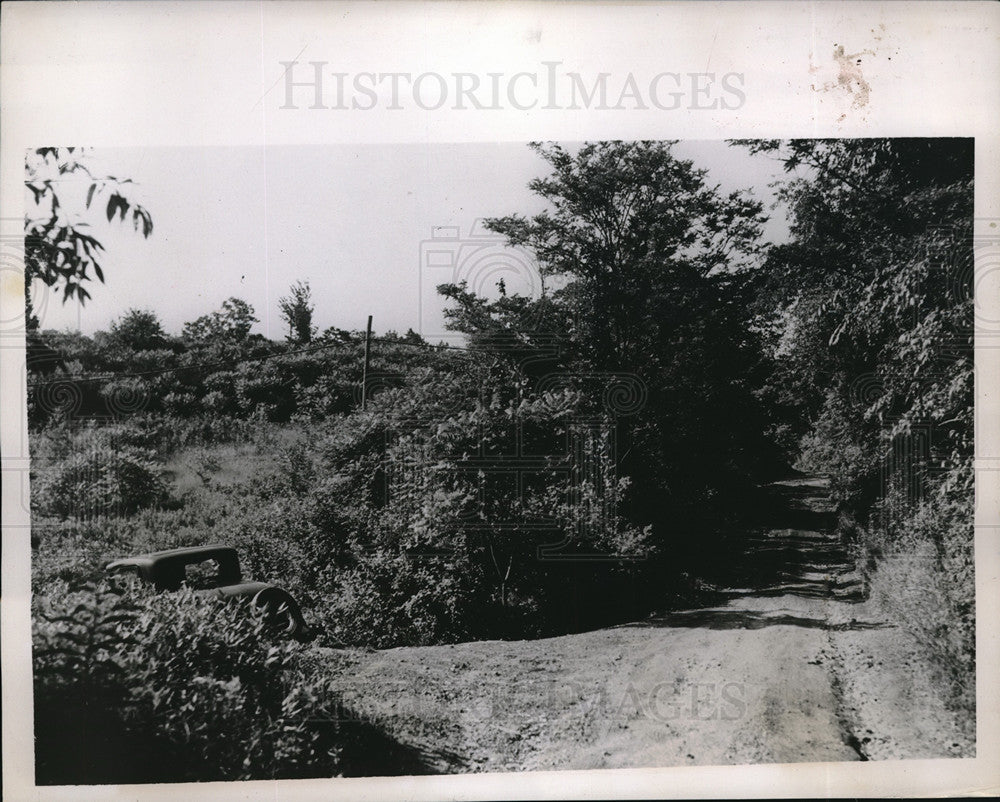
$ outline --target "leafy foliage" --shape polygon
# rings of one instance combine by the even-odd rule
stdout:
[[[314,306],[311,299],[311,291],[308,282],[297,281],[291,286],[289,295],[281,298],[278,302],[282,317],[288,326],[289,332],[287,336],[288,341],[295,344],[304,344],[311,341],[316,332],[316,328],[312,324],[312,318],[314,311]]]
[[[51,425],[68,416],[78,419],[120,419],[153,413],[206,421],[247,420],[258,416],[282,422],[300,416],[315,419],[349,411],[357,405],[361,376],[361,348],[357,335],[347,332],[325,334],[305,348],[293,343],[278,343],[249,332],[255,318],[252,308],[241,299],[229,299],[221,309],[185,325],[185,337],[164,336],[158,319],[150,313],[132,310],[112,325],[110,332],[98,332],[92,337],[72,332],[43,331],[36,338],[51,354],[49,361],[36,360],[32,364],[29,422],[33,428]],[[406,337],[386,336],[377,348],[372,366],[372,390],[377,392],[411,370],[448,359],[411,332]]]
[[[41,599],[35,620],[34,645],[38,781],[47,784],[228,780],[332,776],[351,770],[350,747],[364,735],[357,727],[338,729],[338,705],[300,667],[295,644],[270,642],[263,618],[251,605],[196,597],[192,592],[147,596],[131,602],[107,584],[90,584]]]
[[[724,195],[706,182],[706,172],[673,155],[670,142],[586,142],[574,153],[554,144],[532,144],[552,171],[528,184],[550,207],[530,219],[515,215],[487,220],[487,227],[534,255],[547,290],[538,300],[505,293],[493,301],[475,295],[461,284],[438,288],[455,305],[446,312],[450,326],[469,335],[473,345],[500,350],[530,380],[563,382],[593,390],[589,375],[633,375],[636,409],[615,417],[616,434],[623,456],[617,468],[633,480],[627,515],[636,524],[654,523],[661,543],[685,536],[675,530],[679,520],[693,523],[704,512],[722,509],[713,501],[718,495],[741,492],[780,467],[780,458],[767,437],[771,425],[754,392],[768,368],[747,311],[747,273],[760,259],[759,233],[764,219],[760,203],[740,192]]]
[[[243,343],[249,335],[254,323],[259,322],[252,307],[241,299],[232,297],[223,302],[221,309],[185,324],[183,331],[183,339],[196,343],[204,343],[219,342],[235,344]]]
[[[25,184],[33,203],[25,219],[25,282],[28,286],[34,278],[40,279],[48,286],[62,286],[65,301],[75,297],[83,302],[91,296],[83,284],[94,276],[103,283],[104,275],[101,265],[104,247],[88,230],[90,226],[78,212],[73,212],[63,196],[68,179],[81,178],[87,187],[84,204],[88,210],[100,199],[106,198],[106,216],[109,223],[115,220],[123,222],[130,218],[136,231],[148,238],[154,229],[149,211],[129,197],[132,182],[128,179],[97,175],[92,171],[88,155],[80,148],[61,148],[47,147],[28,152]],[[27,318],[31,318],[30,305]]]
[[[746,142],[750,150],[776,153],[793,176],[780,191],[792,214],[792,241],[773,249],[755,282],[757,306],[775,328],[775,373],[767,393],[782,398],[802,441],[802,467],[829,473],[835,491],[853,525],[860,554],[883,603],[901,623],[923,640],[949,677],[956,703],[968,711],[974,703],[974,596],[972,541],[973,445],[972,281],[973,159],[971,139],[916,139]]]
[[[160,321],[156,314],[150,310],[143,310],[131,309],[111,324],[110,338],[117,346],[139,352],[153,350],[168,344],[168,339]]]
[[[928,497],[914,504],[905,489],[896,485],[877,503],[879,526],[870,526],[860,544],[862,559],[874,567],[871,578],[873,597],[916,636],[924,649],[933,657],[949,702],[963,711],[975,711],[975,681],[976,677],[974,519],[973,499],[970,493],[957,494],[941,485]]]
[[[165,497],[165,487],[152,452],[134,447],[116,447],[108,445],[108,441],[94,438],[85,450],[68,457],[48,470],[37,472],[33,497],[42,512],[64,518],[72,517],[85,519],[129,514],[162,501]]]
[[[972,317],[971,272],[972,174],[971,143],[966,140],[847,140],[752,144],[751,149],[778,151],[789,170],[808,164],[811,174],[787,183],[781,195],[793,210],[792,242],[773,249],[758,282],[758,304],[781,317],[781,381],[795,381],[793,386],[832,387],[845,415],[861,426],[858,436],[874,438],[868,445],[881,449],[922,422],[935,426],[934,459],[959,462],[971,453],[971,357]],[[814,419],[829,402],[817,393],[798,392],[803,418]]]

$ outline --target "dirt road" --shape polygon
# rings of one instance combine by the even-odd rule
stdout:
[[[822,478],[801,477],[773,487],[787,514],[782,521],[794,528],[761,529],[739,578],[746,586],[723,589],[721,603],[603,630],[534,641],[488,641],[438,647],[400,648],[377,652],[329,651],[333,685],[350,707],[376,723],[400,743],[420,750],[431,770],[453,772],[700,765],[962,756],[974,755],[974,746],[936,695],[932,679],[920,668],[919,651],[900,630],[889,626],[871,611],[841,544],[831,532],[832,510]]]

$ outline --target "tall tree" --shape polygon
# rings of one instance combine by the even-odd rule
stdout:
[[[282,317],[288,326],[287,340],[294,344],[304,344],[311,341],[316,332],[316,328],[312,324],[314,308],[311,298],[311,290],[308,282],[296,281],[290,288],[289,295],[283,297],[278,301]]]
[[[763,217],[761,204],[739,192],[724,195],[706,181],[707,172],[672,154],[672,142],[602,142],[584,145],[574,154],[556,144],[533,143],[531,147],[551,166],[550,175],[530,181],[529,188],[548,202],[551,208],[529,219],[516,215],[487,220],[487,227],[505,236],[511,245],[525,247],[535,254],[542,277],[557,287],[554,296],[572,307],[577,324],[570,333],[588,359],[603,365],[616,361],[632,362],[647,348],[649,331],[659,329],[648,302],[656,297],[675,296],[697,286],[722,286],[754,262]]]
[[[927,464],[960,466],[972,456],[972,334],[971,247],[973,159],[972,140],[960,139],[743,141],[751,151],[778,155],[790,175],[779,195],[791,207],[791,241],[773,250],[757,279],[757,294],[762,311],[773,315],[780,333],[777,380],[798,403],[800,431],[809,435],[815,457],[825,459],[848,497],[859,492],[858,503],[870,502],[881,463],[894,443],[920,426],[934,427]]]
[[[707,182],[707,172],[672,154],[672,142],[589,142],[573,152],[557,144],[531,144],[551,170],[547,176],[532,180],[528,187],[547,202],[548,209],[530,218],[518,215],[489,219],[486,224],[512,245],[532,252],[548,290],[541,300],[503,293],[494,302],[477,296],[461,285],[446,285],[438,289],[456,304],[448,313],[451,326],[471,334],[475,341],[539,346],[545,333],[559,341],[560,358],[549,366],[583,389],[589,374],[633,373],[641,387],[629,418],[619,420],[623,469],[634,479],[632,496],[637,518],[667,520],[680,505],[690,510],[719,489],[744,481],[760,468],[767,449],[761,434],[765,424],[753,394],[760,355],[756,334],[747,327],[746,274],[761,258],[760,232],[764,218],[761,204],[743,192],[723,193]],[[742,421],[732,415],[734,406],[741,408]]]

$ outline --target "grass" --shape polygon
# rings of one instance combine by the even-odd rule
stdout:
[[[272,426],[251,441],[187,446],[168,454],[158,454],[167,490],[166,499],[155,508],[141,510],[132,515],[72,516],[66,519],[42,513],[40,503],[33,504],[33,540],[32,581],[34,594],[45,596],[51,582],[97,581],[103,573],[103,566],[111,559],[151,550],[206,543],[218,540],[216,525],[227,517],[226,510],[251,482],[265,483],[277,480],[279,469],[274,456],[281,443],[291,443],[302,434],[299,428]],[[57,465],[70,454],[92,447],[89,430],[81,430],[68,442],[54,443],[51,438],[36,438],[32,441],[34,462],[45,470]]]

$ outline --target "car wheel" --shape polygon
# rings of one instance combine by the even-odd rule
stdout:
[[[278,634],[290,636],[295,635],[299,627],[298,619],[293,612],[290,601],[278,593],[262,591],[255,600],[255,604],[265,612],[265,620]]]

